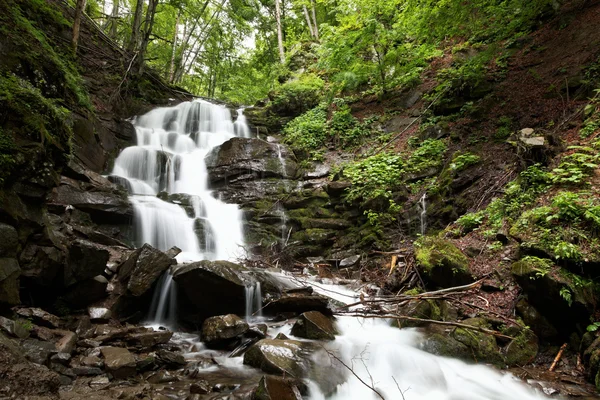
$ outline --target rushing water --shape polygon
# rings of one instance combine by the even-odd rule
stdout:
[[[226,204],[215,198],[208,187],[208,175],[204,158],[211,149],[236,136],[249,137],[250,131],[242,111],[238,109],[238,118],[233,122],[230,111],[225,107],[202,101],[184,102],[175,107],[159,108],[137,118],[134,124],[136,131],[136,145],[124,149],[116,159],[112,175],[129,189],[135,212],[136,244],[148,243],[157,248],[164,250],[176,245],[184,251],[177,257],[179,261],[208,259],[233,260],[243,255],[242,213],[236,205]],[[162,192],[162,199],[172,194],[185,194],[179,202],[187,201],[192,215],[179,205],[164,201],[156,196]]]
[[[135,121],[137,144],[124,149],[115,161],[112,179],[127,187],[135,212],[135,229],[137,244],[148,243],[164,251],[175,245],[184,251],[178,256],[179,261],[210,259],[235,259],[243,255],[242,213],[236,205],[226,204],[214,197],[208,187],[208,175],[204,158],[211,149],[236,136],[249,137],[250,133],[241,109],[234,123],[227,108],[201,101],[183,103],[175,107],[155,109]],[[337,372],[314,378],[309,384],[311,399],[351,400],[388,399],[417,400],[531,400],[543,398],[513,377],[484,366],[470,365],[460,361],[433,355],[420,350],[419,343],[424,339],[416,330],[392,328],[385,321],[343,317],[336,322],[341,335],[325,345],[345,366],[334,359],[327,360]],[[151,320],[172,327],[176,326],[176,287],[170,270],[162,276],[151,305]],[[347,288],[328,283],[300,282],[295,278],[281,275],[280,279],[287,287],[310,284],[316,292],[346,304],[355,303],[359,294]],[[253,323],[260,314],[262,297],[260,284],[246,287],[246,318]],[[209,370],[224,368],[232,371],[238,377],[249,368],[241,366],[241,357],[223,358],[219,368],[211,363]],[[180,336],[177,340],[192,347],[188,357],[208,351],[198,341],[197,336]],[[343,376],[333,393],[323,393],[322,382]],[[421,234],[426,230],[426,196],[421,199]],[[284,210],[282,209],[282,242],[288,235]],[[290,336],[291,324],[275,328]],[[279,147],[278,159],[285,170],[285,160]]]

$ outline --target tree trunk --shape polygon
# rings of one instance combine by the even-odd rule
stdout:
[[[139,42],[139,37],[141,25],[144,4],[144,0],[137,0],[136,6],[134,14],[134,18],[132,27],[132,31],[129,43],[127,49],[130,53],[137,49]]]
[[[113,39],[116,39],[117,35],[117,26],[119,7],[119,0],[113,0],[113,6],[111,14],[111,25],[110,29],[109,34]]]
[[[309,29],[310,34],[312,38],[315,38],[315,36],[312,25],[310,17],[307,9],[305,5],[303,5],[303,12],[306,19],[307,24]]]
[[[137,67],[136,69],[138,74],[142,74],[144,66],[144,58],[152,31],[156,10],[159,0],[150,0],[147,11],[145,21],[145,28],[144,33],[137,57]]]
[[[72,44],[73,52],[76,53],[79,39],[81,21],[84,9],[86,4],[86,0],[77,0],[74,19],[73,23],[72,38]]]
[[[319,40],[319,31],[316,16],[316,12],[315,7],[314,0],[311,0],[311,5],[313,21],[314,31],[315,39],[318,40]]]
[[[176,20],[175,25],[175,31],[173,39],[172,53],[171,58],[169,71],[168,80],[171,84],[172,83],[174,74],[175,56],[176,56],[177,42],[179,30],[179,25],[181,14],[181,9],[179,9]]]
[[[282,25],[281,16],[281,11],[280,0],[275,0],[276,12],[277,32],[278,44],[280,60],[281,64],[285,64],[285,53],[283,45]]]

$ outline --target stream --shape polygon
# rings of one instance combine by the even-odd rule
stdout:
[[[235,122],[228,108],[203,101],[192,101],[173,107],[156,109],[134,120],[137,144],[123,150],[117,158],[111,175],[128,189],[134,209],[135,244],[147,243],[164,251],[175,245],[183,251],[176,257],[180,264],[198,260],[236,260],[245,257],[242,212],[237,205],[225,203],[214,196],[209,187],[205,158],[210,151],[233,137],[251,137],[242,109],[238,110]],[[328,352],[318,351],[312,361],[330,373],[309,377],[307,399],[366,400],[380,398],[410,400],[530,400],[547,398],[511,375],[483,365],[470,365],[461,361],[429,354],[419,348],[424,337],[415,329],[399,329],[391,326],[389,321],[340,316],[336,323],[340,333],[335,340],[323,345]],[[189,379],[198,379],[216,375],[228,381],[237,392],[242,393],[257,383],[263,373],[242,363],[242,357],[228,357],[228,352],[209,350],[202,344],[198,335],[178,332],[171,340],[186,350],[186,359],[194,369]],[[151,324],[176,328],[176,286],[170,272],[163,275],[154,295],[150,316]],[[286,287],[309,285],[318,293],[344,304],[354,303],[359,296],[356,291],[333,281],[317,282],[276,272],[272,275]],[[261,316],[262,304],[261,288],[259,284],[246,288],[245,318],[252,324],[266,323],[269,337],[282,333],[298,341],[290,332],[293,321],[275,322]],[[179,398],[181,391],[177,384],[164,384],[164,394],[172,398]],[[284,210],[280,210],[282,219],[281,234],[283,241],[288,233]],[[423,197],[422,220],[425,212],[425,197]],[[279,162],[285,163],[280,151]]]

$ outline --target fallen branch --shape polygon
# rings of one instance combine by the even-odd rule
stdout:
[[[457,327],[465,329],[473,330],[509,340],[514,340],[514,337],[505,335],[500,332],[476,326],[474,326],[457,322],[445,321],[440,321],[400,315],[393,315],[387,314],[383,315],[369,314],[361,314],[354,311],[349,313],[338,312],[334,312],[335,315],[356,317],[359,318],[393,319],[407,321],[430,323],[440,325]]]
[[[549,372],[553,372],[556,368],[567,346],[567,343],[564,343],[561,347],[552,364],[549,370]]]

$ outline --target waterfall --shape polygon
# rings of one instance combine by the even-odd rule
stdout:
[[[251,137],[242,108],[238,112],[237,119],[233,123],[230,111],[225,107],[202,101],[185,102],[173,107],[155,109],[135,120],[136,145],[124,149],[116,159],[111,178],[121,183],[128,189],[134,209],[135,244],[139,246],[146,243],[165,251],[176,244],[183,252],[177,257],[179,261],[204,260],[234,260],[243,256],[242,212],[237,205],[226,204],[214,197],[208,187],[208,175],[204,158],[211,149],[236,136]],[[189,215],[183,207],[155,197],[162,192],[169,194],[186,194],[193,204],[193,215]]]
[[[176,325],[176,299],[177,297],[176,284],[173,278],[172,271],[169,269],[163,274],[158,283],[150,307],[149,320],[160,325],[172,328]]]
[[[426,206],[426,193],[424,193],[422,197],[421,197],[419,201],[420,215],[420,231],[421,235],[424,235],[426,230],[426,211],[427,213]]]
[[[262,317],[262,297],[261,286],[260,282],[256,282],[252,284],[245,287],[245,308],[246,320],[250,321],[251,320]]]

